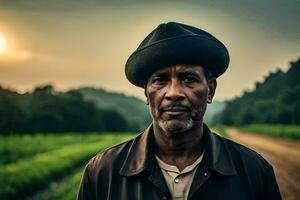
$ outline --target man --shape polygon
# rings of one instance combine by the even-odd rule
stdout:
[[[217,39],[209,33],[194,27],[174,22],[161,24],[144,39],[137,49],[128,59],[125,71],[128,80],[135,85],[144,88],[153,120],[152,125],[136,138],[105,150],[91,159],[85,169],[77,199],[124,200],[147,200],[166,199],[181,200],[229,199],[248,200],[270,199],[276,200],[281,198],[272,167],[268,162],[255,152],[243,146],[221,137],[211,132],[203,122],[203,116],[206,109],[207,103],[211,103],[217,86],[216,78],[225,72],[229,63],[229,55],[225,46]]]

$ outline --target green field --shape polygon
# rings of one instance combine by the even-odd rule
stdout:
[[[300,125],[285,125],[275,124],[277,125],[271,124],[255,124],[251,125],[248,125],[239,127],[241,130],[257,134],[261,134],[270,136],[274,137],[278,137],[285,138],[295,139],[299,140],[300,138]]]
[[[45,200],[55,199],[56,200],[74,200],[76,196],[83,168],[87,161],[98,152],[115,144],[133,137],[133,134],[118,134],[114,133],[108,134],[98,134],[94,133],[84,134],[77,134],[58,134],[36,135],[6,136],[0,136],[0,199],[22,199]],[[300,126],[272,125],[247,125],[239,128],[245,131],[260,134],[264,134],[276,137],[280,137],[296,139],[300,139]],[[226,127],[218,126],[212,129],[226,137]]]
[[[0,136],[0,199],[62,199],[66,200],[71,199],[75,199],[79,184],[83,168],[87,161],[98,152],[110,146],[133,137],[133,134],[92,134],[63,134],[57,135],[53,134],[43,135],[4,136]]]
[[[224,137],[228,137],[226,131],[226,126],[220,125],[216,126],[210,127],[210,130],[215,133],[216,133],[221,136]]]

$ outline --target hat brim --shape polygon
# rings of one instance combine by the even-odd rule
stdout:
[[[136,51],[128,58],[125,68],[125,73],[128,80],[133,84],[139,87],[144,87],[144,86],[151,75],[156,71],[163,68],[180,64],[199,65],[211,71],[214,77],[218,77],[226,71],[229,63],[229,55],[227,49],[220,41],[198,36],[189,36],[187,37],[174,38],[172,39],[159,42],[148,46],[142,49]]]

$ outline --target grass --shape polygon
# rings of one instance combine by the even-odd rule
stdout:
[[[96,142],[87,141],[79,143],[71,144],[57,148],[51,151],[47,151],[42,153],[38,153],[31,157],[21,159],[16,162],[0,166],[0,199],[14,199],[17,197],[21,197],[36,190],[45,186],[62,175],[66,174],[77,166],[81,164],[101,150],[131,136],[127,135],[121,135],[117,136],[112,134],[110,135],[103,135],[97,138]],[[58,137],[55,141],[48,141],[54,142],[58,142]],[[48,139],[44,135],[44,139]]]
[[[223,137],[228,137],[226,131],[226,127],[222,125],[216,125],[218,126],[214,126],[210,128],[212,132],[214,132],[222,136]]]
[[[5,136],[0,136],[0,165],[2,165],[14,162],[20,159],[31,157],[39,153],[41,153],[54,150],[70,144],[89,143],[95,142],[106,134],[101,134],[101,135],[93,133],[88,134],[49,134],[45,135],[39,134],[33,135],[25,134],[27,135]]]
[[[57,184],[52,184],[52,186],[47,190],[39,194],[32,198],[32,200],[72,200],[76,199],[77,194],[81,177],[82,175],[83,169],[80,169],[74,173],[64,181]]]
[[[287,138],[299,140],[300,138],[300,125],[291,125],[273,124],[253,124],[251,125],[247,125],[239,127],[241,130],[257,134],[261,134],[270,136],[274,137]]]

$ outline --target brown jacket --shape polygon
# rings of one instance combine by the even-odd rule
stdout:
[[[85,169],[81,182],[80,189],[78,195],[78,200],[159,200],[157,199],[171,200],[170,194],[161,171],[155,160],[153,152],[154,142],[152,125],[144,132],[133,139],[108,149],[100,153],[90,160]],[[279,200],[281,197],[271,165],[257,153],[243,146],[210,132],[206,125],[204,125],[204,139],[206,151],[204,155],[203,159],[198,168],[189,192],[189,200],[195,200],[197,199],[206,200],[226,199],[231,200]]]

